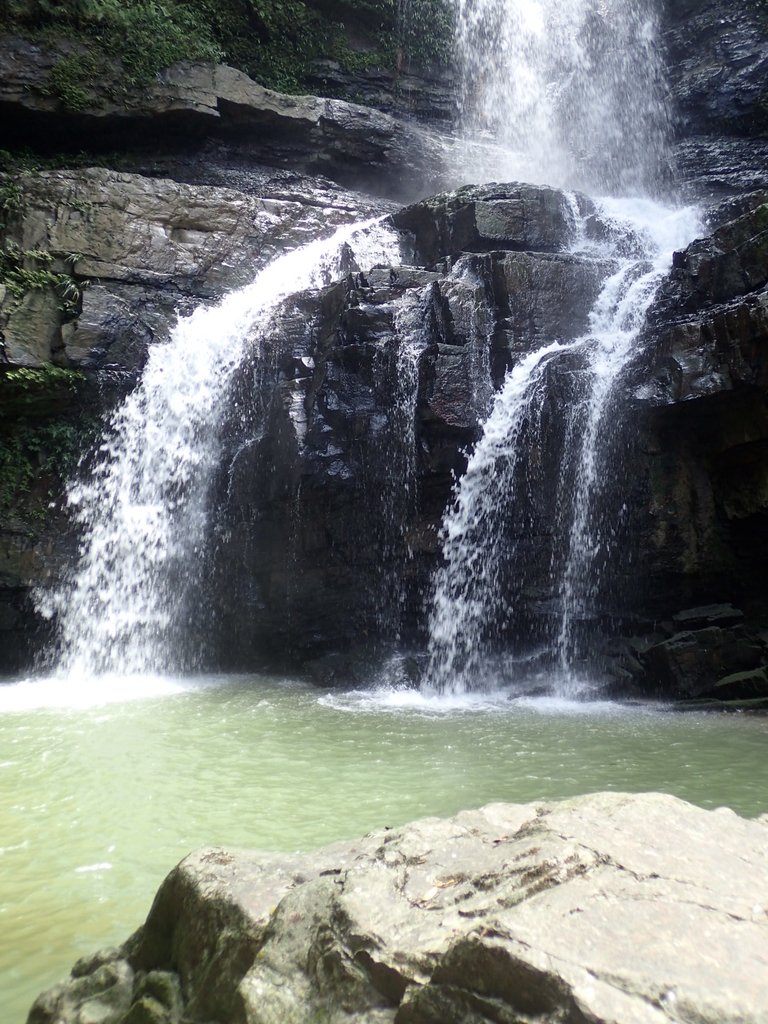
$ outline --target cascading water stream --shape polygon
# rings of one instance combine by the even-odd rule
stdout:
[[[68,489],[68,502],[83,532],[79,564],[72,578],[54,593],[40,596],[41,611],[57,617],[60,633],[60,670],[68,675],[129,674],[180,668],[189,649],[185,627],[198,578],[207,528],[209,491],[220,448],[219,429],[232,377],[252,339],[258,344],[259,334],[282,299],[298,291],[327,284],[339,270],[342,255],[351,244],[361,269],[395,261],[399,251],[396,233],[375,220],[342,227],[329,239],[316,241],[277,258],[258,274],[251,285],[228,295],[218,306],[200,309],[179,321],[168,343],[152,347],[140,384],[113,414],[92,471]]]
[[[521,436],[528,421],[535,415],[548,361],[564,347],[556,342],[523,358],[508,375],[504,386],[496,396],[482,436],[457,487],[454,506],[444,519],[442,531],[444,565],[436,575],[429,626],[429,665],[426,676],[426,688],[442,693],[460,693],[479,688],[476,684],[491,652],[489,625],[502,593],[501,578],[502,557],[509,542],[501,528],[505,508],[524,497],[516,493],[516,475],[526,451]]]
[[[592,347],[589,368],[589,387],[574,416],[580,427],[574,434],[570,454],[576,465],[570,501],[571,517],[564,565],[560,579],[561,612],[555,642],[567,687],[572,680],[572,669],[577,652],[577,628],[580,617],[588,614],[598,581],[597,560],[610,558],[611,527],[603,528],[595,504],[602,477],[607,471],[603,458],[610,429],[607,414],[615,383],[634,352],[634,344],[643,325],[646,313],[671,262],[674,250],[683,247],[694,238],[701,226],[696,209],[665,210],[649,200],[602,200],[602,211],[607,221],[628,220],[642,242],[645,260],[629,260],[607,280],[590,315],[589,343]]]
[[[565,550],[552,552],[551,571],[561,606],[551,643],[559,659],[560,674],[550,680],[561,695],[573,696],[583,684],[572,674],[576,622],[585,609],[595,581],[597,555],[605,555],[609,539],[595,512],[595,498],[599,490],[608,403],[619,376],[629,360],[649,306],[677,248],[687,243],[700,227],[695,209],[668,210],[649,200],[603,200],[598,209],[611,235],[601,254],[606,261],[616,257],[616,248],[633,237],[641,252],[621,259],[618,269],[608,277],[591,312],[587,334],[570,342],[555,342],[522,358],[510,372],[497,396],[442,527],[444,566],[436,573],[429,626],[429,661],[425,687],[436,692],[457,693],[496,686],[501,680],[492,660],[500,640],[509,634],[518,612],[519,578],[525,573],[518,545],[526,526],[509,529],[509,516],[532,500],[532,453],[546,445],[542,422],[548,394],[547,373],[562,358],[579,358],[581,389],[575,400],[560,457],[564,464],[558,498],[560,527],[565,534]]]
[[[601,200],[597,205],[607,238],[602,248],[577,227],[573,253],[583,249],[614,264],[591,311],[587,334],[577,339],[562,338],[516,363],[496,399],[442,526],[444,564],[435,576],[426,689],[456,693],[510,680],[509,662],[499,670],[493,655],[527,627],[519,622],[522,606],[555,600],[556,612],[549,611],[548,654],[558,667],[549,684],[568,694],[577,686],[572,665],[579,652],[580,621],[591,612],[602,566],[610,557],[612,526],[604,521],[599,501],[611,403],[620,374],[632,355],[647,310],[676,249],[688,244],[699,228],[697,213],[638,198]],[[668,116],[662,59],[656,41],[655,4],[645,0],[456,0],[461,115],[467,165],[474,179],[521,180],[602,194],[645,196],[663,191],[668,171]],[[549,545],[547,588],[528,567],[533,521],[538,516],[537,543]],[[551,379],[560,377],[574,394],[568,408],[553,412]],[[534,481],[543,452],[555,452],[554,482]],[[556,489],[556,503],[541,496]]]
[[[668,163],[666,143],[668,128],[663,65],[656,42],[656,17],[652,0],[455,0],[457,55],[459,66],[461,124],[466,145],[464,166],[470,180],[518,180],[598,193],[626,194],[658,185]]]
[[[373,577],[377,606],[376,615],[379,638],[388,642],[399,641],[408,595],[405,568],[413,556],[411,539],[402,526],[414,518],[417,502],[417,463],[416,408],[419,385],[419,363],[428,343],[424,289],[410,288],[394,299],[392,312],[393,342],[379,348],[375,357],[375,374],[381,390],[378,398],[379,428],[373,431],[373,456],[370,460],[371,477],[364,482],[366,502],[377,509],[377,564]]]

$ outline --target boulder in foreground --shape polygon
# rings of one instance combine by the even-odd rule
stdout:
[[[667,1021],[695,1021],[699,1024],[762,1024],[768,1017],[768,820],[747,821],[726,810],[704,811],[668,795],[598,794],[554,804],[492,805],[444,820],[427,819],[308,855],[280,855],[207,849],[189,856],[163,882],[145,926],[122,947],[78,962],[69,980],[39,997],[28,1024],[176,1024],[181,1021],[223,1024],[487,1024],[586,1024],[660,1024]]]

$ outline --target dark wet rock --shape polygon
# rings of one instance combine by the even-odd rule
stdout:
[[[399,435],[395,408],[400,387],[398,361],[399,339],[395,326],[397,303],[408,290],[417,293],[433,277],[410,267],[374,272],[364,281],[356,274],[322,292],[298,296],[284,306],[267,345],[275,352],[273,373],[264,380],[260,361],[244,373],[234,397],[235,412],[227,428],[227,458],[220,487],[220,534],[213,559],[219,612],[220,656],[229,664],[248,664],[266,657],[284,664],[304,664],[319,678],[339,681],[340,667],[352,660],[353,677],[357,680],[372,652],[392,628],[392,600],[406,541],[399,512],[405,511],[404,468],[414,455]]]
[[[434,66],[403,69],[367,68],[359,70],[345,69],[334,59],[319,59],[312,62],[306,81],[312,92],[325,96],[340,96],[397,116],[413,117],[424,123],[443,128],[451,127],[456,117],[457,103],[455,76],[451,68]]]
[[[604,280],[614,267],[608,261],[564,254],[550,255],[526,252],[494,254],[495,289],[500,315],[497,327],[505,333],[509,350],[513,353],[539,348],[559,340],[578,337],[587,331],[589,315]]]
[[[741,631],[714,627],[682,632],[651,648],[640,656],[648,686],[656,688],[657,693],[679,697],[714,697],[718,691],[726,697],[759,696],[768,695],[761,666],[768,662],[768,652],[763,644]],[[717,691],[722,684],[725,689]]]
[[[768,187],[768,138],[758,138],[695,136],[682,139],[675,147],[675,178],[682,195],[693,201],[711,201],[720,197],[737,195]]]
[[[632,590],[631,604],[651,622],[669,619],[680,609],[727,602],[744,611],[748,622],[765,620],[764,579],[768,566],[762,537],[768,520],[768,300],[765,247],[765,193],[755,193],[725,203],[712,212],[713,231],[675,257],[675,265],[649,314],[649,324],[641,351],[625,375],[626,423],[617,449],[623,464],[632,470],[622,476],[627,512],[625,532],[628,565],[642,567],[636,577],[630,567],[614,590]],[[713,663],[709,676],[712,685],[722,674]],[[694,628],[707,623],[691,621]]]
[[[575,235],[575,219],[572,201],[560,190],[544,187],[513,183],[468,186],[449,193],[440,194],[408,207],[394,215],[393,222],[397,228],[410,233],[414,239],[415,251],[419,261],[431,266],[447,257],[455,257],[465,252],[476,252],[496,249],[541,252],[558,252],[566,248]],[[591,203],[584,197],[580,200],[585,212]]]
[[[760,3],[731,4],[720,0],[672,0],[663,7],[667,31],[665,40],[681,133],[689,137],[701,129],[736,137],[750,137],[768,134],[768,114],[765,109],[766,73],[768,66],[768,29]]]
[[[690,609],[676,613],[673,617],[674,624],[681,630],[699,629],[712,626],[719,627],[726,627],[741,623],[744,619],[744,613],[729,604],[713,605]]]
[[[74,1024],[88,1019],[104,1024],[175,1024],[180,992],[183,1020],[229,1024],[309,1024],[318,1020],[375,1024],[488,1024],[526,1019],[542,1022],[601,1020],[622,1024],[664,1024],[684,1016],[712,1024],[765,1023],[765,948],[768,923],[768,878],[765,862],[766,823],[739,819],[731,810],[705,811],[665,795],[598,794],[554,804],[493,805],[444,820],[428,819],[309,854],[282,855],[210,849],[189,856],[164,881],[143,928],[91,974],[70,979],[37,999],[29,1024]],[[119,1005],[102,1012],[100,971],[126,980]]]
[[[715,195],[741,192],[768,184],[765,156],[768,145],[768,108],[766,104],[766,71],[768,67],[768,26],[763,5],[756,2],[735,4],[722,0],[668,0],[662,6],[662,20],[671,92],[674,98],[677,134],[680,141],[676,152],[680,178],[692,195],[703,198]]]
[[[700,699],[677,702],[670,706],[677,712],[703,712],[760,715],[768,713],[768,697],[740,700],[730,700]]]
[[[46,150],[92,148],[95,142],[99,150],[146,148],[151,142],[159,149],[194,149],[200,140],[211,138],[246,143],[252,161],[331,177],[344,183],[367,187],[374,193],[405,197],[441,186],[443,144],[436,134],[414,122],[346,101],[312,96],[289,96],[263,88],[240,71],[227,66],[185,61],[165,69],[147,86],[126,90],[120,66],[116,62],[111,79],[97,78],[87,84],[87,97],[77,112],[66,108],[51,85],[51,71],[61,59],[81,52],[76,44],[63,41],[52,45],[0,35],[0,114],[16,141]]]
[[[457,476],[465,470],[467,448],[476,440],[494,391],[508,369],[533,348],[579,335],[610,262],[571,254],[499,251],[461,254],[447,271],[425,271],[408,265],[376,269],[364,276],[352,269],[347,279],[322,292],[297,297],[285,304],[265,348],[273,354],[271,371],[261,362],[245,369],[233,399],[233,414],[225,427],[226,453],[218,486],[217,537],[210,557],[218,616],[213,630],[217,662],[240,666],[277,661],[330,685],[370,680],[370,659],[398,642],[423,642],[424,601],[439,554],[438,529]],[[511,529],[524,533],[527,600],[544,605],[550,577],[544,540],[555,524],[547,472],[555,473],[553,444],[540,454],[532,512],[513,508]],[[561,413],[581,364],[574,356],[551,371],[552,397],[544,413],[552,437],[565,428]],[[519,196],[519,185],[458,192],[462,204],[468,195]],[[548,201],[562,194],[544,189]]]
[[[749,670],[732,673],[719,679],[712,688],[707,695],[726,702],[739,701],[749,701],[755,699],[768,699],[768,663],[765,667],[753,668]]]
[[[768,204],[760,204],[734,219],[724,223],[704,238],[696,240],[682,252],[675,255],[674,270],[667,286],[657,300],[657,308],[672,300],[677,313],[689,313],[748,294],[764,287],[768,279]]]

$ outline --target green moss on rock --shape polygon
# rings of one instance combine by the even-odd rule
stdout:
[[[449,0],[413,0],[403,7],[394,0],[164,0],[77,0],[57,5],[47,0],[0,0],[3,27],[27,35],[68,40],[78,46],[75,52],[63,56],[51,74],[50,90],[67,110],[76,111],[86,108],[90,82],[114,71],[116,58],[122,65],[120,85],[128,88],[147,83],[162,69],[182,59],[223,61],[245,72],[264,85],[288,92],[305,92],[313,60],[330,57],[346,70],[356,72],[377,68],[398,71],[406,61],[416,65],[448,63],[451,53],[453,8]]]

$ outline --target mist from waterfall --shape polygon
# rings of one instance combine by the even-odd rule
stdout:
[[[67,502],[82,535],[78,565],[64,585],[37,598],[42,613],[56,618],[59,631],[59,671],[77,677],[111,673],[167,672],[193,666],[199,649],[190,635],[190,623],[198,593],[208,522],[210,490],[220,451],[220,431],[232,378],[248,347],[259,347],[260,337],[279,303],[290,294],[331,283],[351,249],[360,268],[396,261],[400,246],[396,234],[380,222],[369,221],[341,227],[328,239],[317,240],[276,258],[246,287],[229,294],[216,306],[198,308],[192,315],[179,320],[168,343],[151,346],[140,383],[112,414],[93,465],[68,487]]]
[[[656,191],[669,163],[667,145],[669,122],[663,64],[657,37],[657,21],[652,0],[456,0],[456,45],[459,76],[460,127],[464,141],[464,180],[522,181],[584,190],[592,194],[636,194]]]

